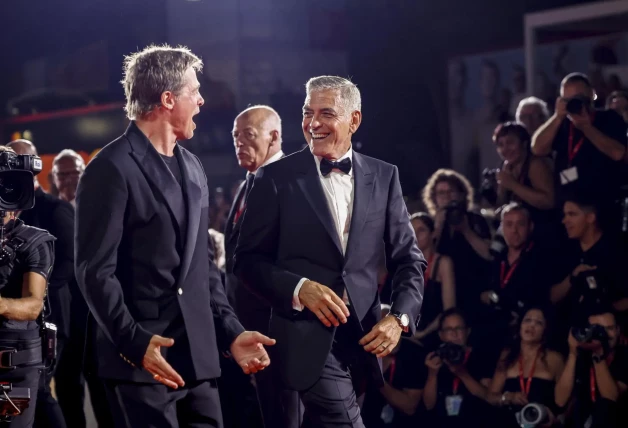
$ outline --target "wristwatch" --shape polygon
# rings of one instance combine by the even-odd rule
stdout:
[[[397,319],[399,324],[405,334],[409,331],[409,326],[410,320],[408,315],[396,312],[390,312],[389,315],[391,315]]]

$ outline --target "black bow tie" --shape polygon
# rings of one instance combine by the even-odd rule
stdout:
[[[345,173],[345,174],[349,174],[351,170],[352,166],[351,160],[350,158],[346,158],[338,162],[334,161],[330,161],[326,158],[322,158],[320,164],[320,171],[323,176],[327,176],[333,169],[337,169]]]

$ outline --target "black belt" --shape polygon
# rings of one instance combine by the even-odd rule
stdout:
[[[14,369],[19,366],[31,365],[41,363],[42,361],[42,351],[41,346],[29,349],[19,350],[12,348],[0,350],[0,369]]]

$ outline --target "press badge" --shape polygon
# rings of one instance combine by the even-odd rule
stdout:
[[[573,166],[575,167],[568,168],[560,172],[560,175],[561,185],[565,185],[572,182],[576,181],[578,178],[578,174],[577,167]]]
[[[448,416],[458,416],[459,414],[463,398],[461,395],[446,396],[446,408]]]

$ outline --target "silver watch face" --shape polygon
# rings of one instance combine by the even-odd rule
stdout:
[[[400,318],[401,323],[403,327],[405,327],[409,326],[409,316],[406,314],[402,314]]]

